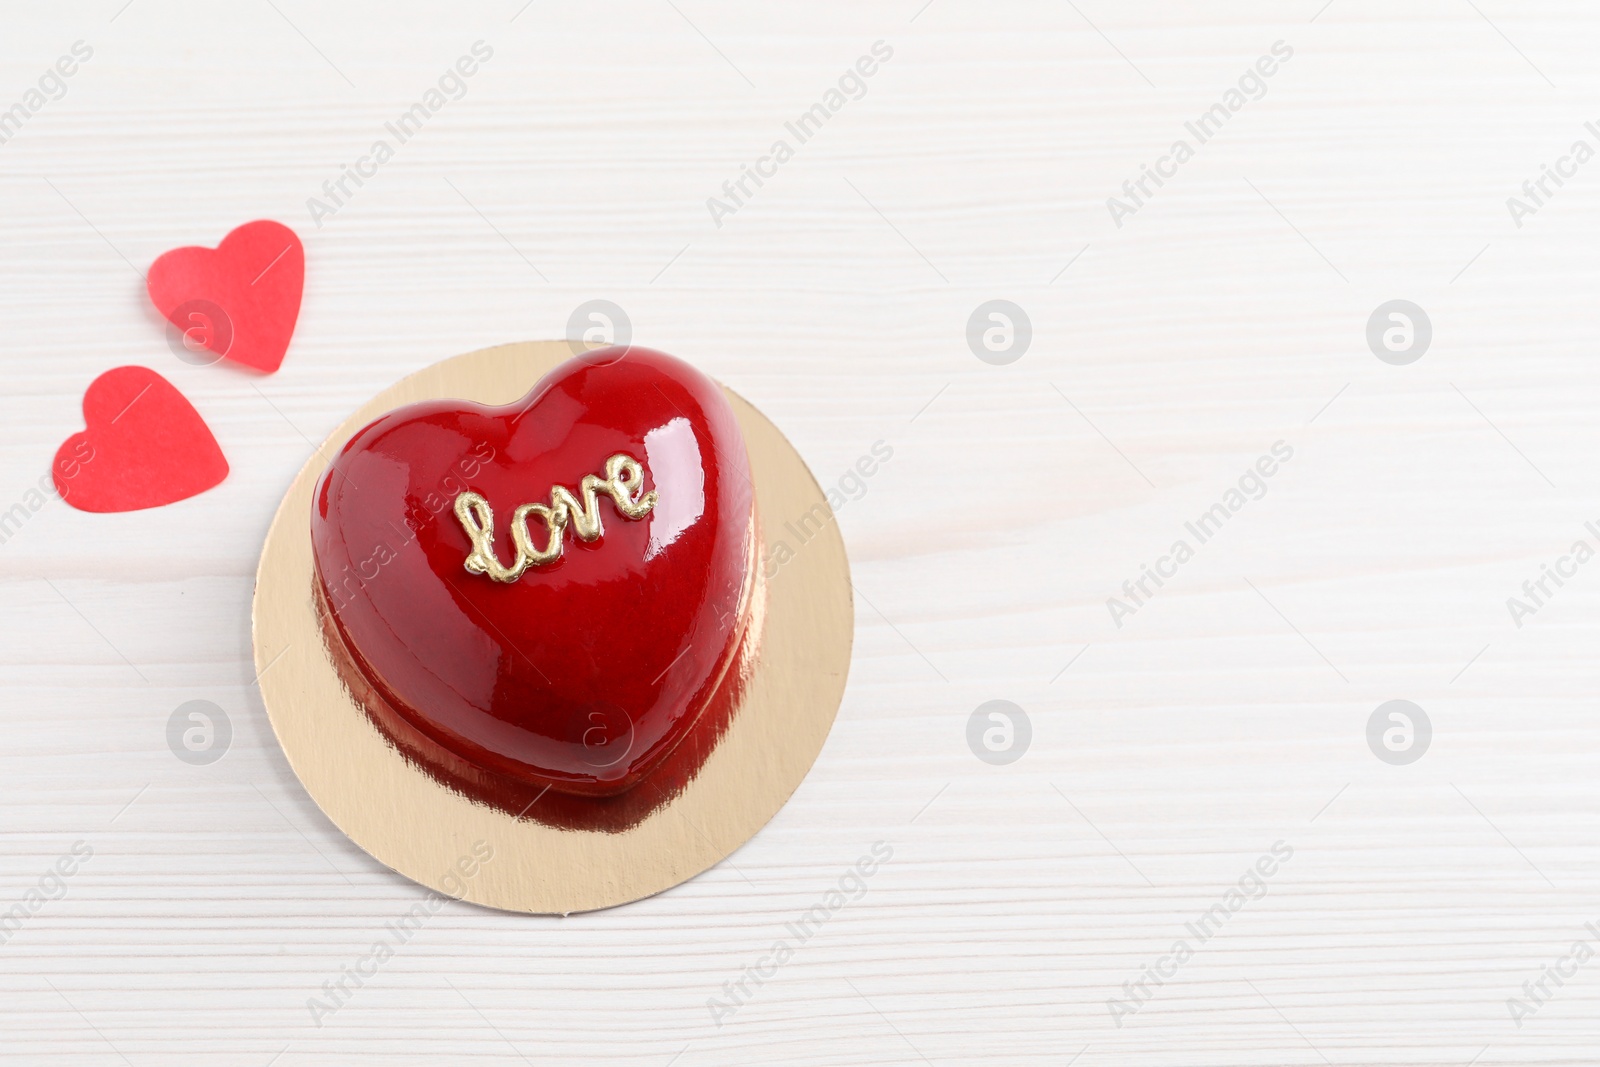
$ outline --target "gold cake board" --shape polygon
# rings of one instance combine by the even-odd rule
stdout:
[[[325,465],[359,429],[389,410],[418,401],[447,397],[500,406],[522,398],[539,377],[573,354],[566,341],[507,344],[451,358],[410,376],[373,398],[342,424],[299,472],[272,520],[259,563],[253,609],[254,653],[262,695],[273,729],[297,776],[324,813],[360,847],[407,878],[447,895],[494,908],[532,913],[565,914],[615,906],[666,890],[713,866],[749,840],[787,801],[816,759],[834,720],[846,681],[853,636],[853,608],[847,558],[824,494],[793,447],[761,412],[725,388],[746,440],[761,522],[770,530],[804,517],[831,514],[816,534],[780,562],[760,560],[765,578],[764,628],[754,666],[726,731],[688,785],[629,828],[614,832],[564,829],[496,809],[455,792],[409,761],[376,728],[346,688],[328,651],[314,600],[310,519],[314,487]]]

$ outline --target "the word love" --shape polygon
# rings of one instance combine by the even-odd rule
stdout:
[[[502,565],[494,552],[494,513],[486,498],[472,491],[461,492],[454,501],[454,511],[473,546],[464,564],[470,573],[483,574],[498,582],[515,582],[529,567],[552,562],[562,554],[564,533],[569,527],[582,541],[595,541],[603,532],[598,506],[597,492],[604,490],[611,498],[619,514],[630,520],[639,520],[651,511],[658,499],[656,491],[643,492],[643,466],[629,455],[619,453],[606,460],[606,477],[590,474],[582,479],[578,496],[560,484],[553,487],[549,504],[527,503],[518,506],[511,516],[510,535],[517,554],[511,566]],[[528,527],[528,516],[538,516],[548,531],[545,547],[536,547]]]

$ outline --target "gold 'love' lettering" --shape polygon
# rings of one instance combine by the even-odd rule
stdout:
[[[582,541],[595,541],[603,532],[596,495],[602,489],[610,496],[620,516],[638,521],[651,511],[658,499],[657,491],[643,492],[643,466],[629,455],[618,453],[606,460],[606,476],[586,475],[581,482],[578,496],[560,484],[553,487],[549,504],[535,503],[519,505],[512,514],[509,530],[516,555],[510,567],[501,563],[494,552],[494,514],[488,501],[477,492],[464,491],[455,498],[454,511],[473,546],[464,563],[466,571],[506,583],[515,582],[531,566],[549,563],[562,555],[564,533],[569,527]],[[549,532],[543,549],[535,545],[528,528],[528,516],[538,516]]]

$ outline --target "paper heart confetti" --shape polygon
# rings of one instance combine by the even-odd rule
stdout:
[[[148,294],[158,311],[183,333],[186,345],[206,348],[229,360],[270,374],[280,367],[294,331],[302,299],[304,279],[304,249],[294,230],[274,221],[262,220],[244,224],[228,234],[216,248],[184,247],[163,253],[151,267],[147,279]]]
[[[180,391],[155,371],[139,366],[123,366],[103,373],[88,386],[82,404],[86,429],[69,437],[58,449],[52,468],[53,484],[69,505],[87,512],[122,512],[161,506],[194,496],[222,482],[230,468],[210,428]]]

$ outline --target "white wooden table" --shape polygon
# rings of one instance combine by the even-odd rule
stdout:
[[[1121,1065],[1590,1064],[1600,1061],[1600,966],[1571,947],[1600,948],[1600,830],[1600,563],[1583,566],[1519,621],[1506,606],[1600,520],[1598,163],[1576,166],[1516,223],[1507,204],[1600,120],[1600,13],[1580,2],[1294,0],[1213,4],[715,3],[710,0],[352,5],[99,0],[11,7],[0,30],[0,107],[29,111],[0,149],[1,508],[25,507],[0,548],[0,914],[42,886],[47,899],[0,944],[0,1054],[18,1064],[1038,1064]],[[638,340],[690,358],[761,406],[831,485],[879,441],[894,452],[839,513],[858,587],[856,661],[838,721],[815,770],[778,818],[728,862],[655,900],[559,921],[447,905],[326,1018],[308,1009],[421,894],[346,841],[305,796],[273,740],[252,676],[249,619],[254,564],[268,520],[292,474],[344,413],[406,372],[490,343],[564,335],[573,308],[594,298],[623,306]],[[104,517],[29,498],[97,373],[125,362],[155,367],[195,401],[233,465],[223,486],[179,506]],[[140,271],[169,246],[204,243],[257,216],[281,219],[306,238],[305,310],[284,368],[269,378],[176,359],[143,295]],[[307,206],[481,39],[493,56],[318,227]],[[880,840],[893,858],[718,1025],[711,1007]],[[1434,336],[1422,359],[1394,366],[1368,350],[1368,315],[1395,298],[1425,308]],[[224,759],[191,766],[168,749],[168,717],[190,699],[222,707],[234,733]],[[988,299],[1014,301],[1031,319],[1032,345],[1007,366],[975,358],[966,320]],[[1433,724],[1423,757],[1394,766],[1368,750],[1368,717],[1388,699],[1415,701]],[[991,766],[968,749],[968,716],[991,699],[1025,708],[1033,736],[1020,760]],[[881,40],[887,57],[803,144],[789,129]],[[1293,454],[1235,512],[1226,493],[1280,440]],[[53,100],[26,94],[78,40],[94,50]],[[1122,592],[1183,538],[1194,551],[1137,605]],[[1278,41],[1293,53],[1238,101],[1226,96]],[[706,206],[758,162],[769,175],[728,213]],[[1203,545],[1184,526],[1221,502],[1229,517]],[[1186,128],[1220,102],[1226,117],[1202,145]],[[1132,202],[1122,187],[1158,165],[1171,175]]]

